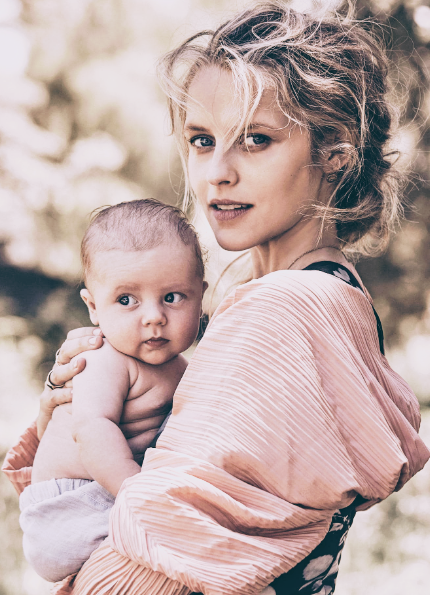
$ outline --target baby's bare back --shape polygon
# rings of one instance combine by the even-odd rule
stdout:
[[[186,359],[180,356],[160,366],[152,366],[116,352],[123,371],[125,365],[129,375],[129,387],[125,398],[119,425],[133,454],[135,461],[141,464],[146,449],[156,434],[168,411],[173,395],[186,367]],[[78,446],[73,437],[73,405],[69,403],[56,408],[39,445],[34,461],[32,476],[32,483],[61,478],[74,478],[93,479],[81,461]],[[95,351],[85,355],[88,368],[92,364],[91,360],[98,355]],[[113,348],[107,343],[100,351]],[[91,396],[89,388],[88,400],[90,405]]]

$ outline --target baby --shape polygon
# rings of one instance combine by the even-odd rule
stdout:
[[[181,353],[191,346],[198,332],[202,298],[206,287],[202,255],[197,236],[181,211],[151,199],[119,204],[99,211],[92,221],[83,239],[81,253],[86,288],[81,291],[93,324],[99,325],[105,337],[103,347],[80,356],[86,359],[86,369],[73,379],[73,403],[57,407],[41,440],[34,462],[31,483],[20,496],[21,524],[24,534],[24,553],[37,572],[46,580],[57,581],[77,571],[108,533],[109,511],[124,480],[138,473],[143,459],[142,430],[127,439],[119,427],[125,401],[134,401],[143,421],[160,405],[160,425],[166,413],[162,405],[170,401],[187,365]]]

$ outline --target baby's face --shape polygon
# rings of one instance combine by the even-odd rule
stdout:
[[[192,247],[184,245],[180,240],[173,243],[163,244],[150,250],[133,252],[117,250],[95,253],[92,262],[88,290],[82,290],[82,296],[89,308],[92,322],[99,325],[109,342],[120,352],[150,364],[157,365],[164,363],[186,350],[195,340],[198,330],[204,284],[197,274],[196,258]]]

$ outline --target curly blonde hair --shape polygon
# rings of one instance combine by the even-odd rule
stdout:
[[[347,155],[347,163],[340,171],[328,204],[314,204],[314,214],[324,222],[335,222],[338,237],[344,250],[350,253],[373,255],[384,249],[402,209],[399,197],[400,176],[394,165],[393,154],[386,148],[390,139],[393,119],[392,110],[387,98],[388,84],[388,62],[383,50],[374,36],[353,20],[350,0],[348,15],[328,14],[319,18],[293,10],[283,2],[273,0],[260,3],[241,12],[214,31],[203,31],[193,36],[163,57],[159,64],[160,81],[168,97],[172,129],[177,139],[186,177],[185,208],[193,197],[187,178],[188,145],[184,138],[183,130],[189,98],[188,90],[193,79],[202,67],[215,66],[230,71],[240,107],[240,116],[232,135],[232,143],[246,130],[265,90],[269,88],[274,90],[278,106],[289,119],[310,131],[312,162],[317,166],[335,154]]]

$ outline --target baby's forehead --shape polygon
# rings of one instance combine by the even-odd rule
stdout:
[[[135,286],[146,284],[165,286],[172,282],[189,282],[198,276],[198,259],[193,246],[184,244],[181,240],[163,243],[149,249],[139,250],[127,250],[119,248],[95,251],[91,256],[89,269],[86,276],[87,283],[95,282],[99,285],[117,287],[122,285]]]

